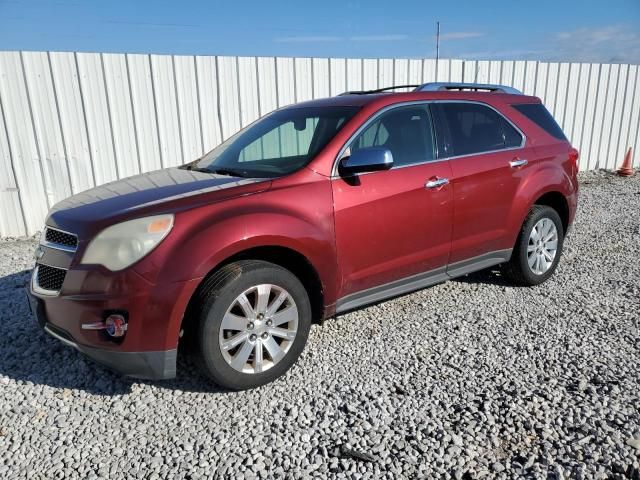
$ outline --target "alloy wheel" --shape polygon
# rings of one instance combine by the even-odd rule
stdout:
[[[247,289],[234,300],[224,315],[219,334],[219,346],[225,360],[234,370],[244,373],[255,374],[268,370],[280,362],[290,349],[296,337],[298,326],[298,309],[290,293],[283,288],[270,284],[260,284]]]
[[[528,266],[535,275],[542,275],[548,271],[552,266],[557,252],[558,242],[558,232],[555,224],[550,218],[541,218],[534,226],[530,234],[527,249]]]

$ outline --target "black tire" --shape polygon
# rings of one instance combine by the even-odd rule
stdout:
[[[289,271],[275,264],[263,261],[251,260],[243,260],[226,265],[208,279],[202,288],[199,298],[198,329],[197,338],[198,362],[203,372],[218,385],[231,390],[242,390],[254,388],[270,382],[281,376],[296,362],[306,343],[312,319],[311,305],[306,290],[298,278]],[[234,369],[225,359],[220,347],[219,338],[223,317],[236,298],[249,288],[265,283],[272,284],[285,289],[292,297],[298,310],[298,322],[296,336],[284,357],[269,369],[259,373],[244,373]]]
[[[514,247],[510,261],[503,265],[503,272],[506,278],[517,285],[526,286],[533,286],[538,285],[546,281],[556,270],[562,251],[564,236],[564,231],[562,222],[556,210],[548,206],[540,205],[534,205],[530,210],[522,226],[519,236]],[[534,227],[542,218],[548,218],[554,223],[558,234],[557,250],[551,266],[547,271],[541,274],[537,274],[533,272],[528,263],[527,247],[529,243],[529,238]]]

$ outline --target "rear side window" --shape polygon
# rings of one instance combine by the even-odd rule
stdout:
[[[522,143],[522,135],[496,111],[484,105],[473,103],[441,103],[437,106],[446,131],[448,132],[448,141],[447,156],[458,156],[499,150],[507,148],[519,147]]]
[[[548,133],[554,137],[561,140],[567,140],[567,139],[562,130],[553,117],[543,104],[537,103],[533,104],[525,104],[511,105],[517,110]]]
[[[501,121],[504,138],[505,148],[514,148],[522,146],[522,135],[507,121],[501,116]]]

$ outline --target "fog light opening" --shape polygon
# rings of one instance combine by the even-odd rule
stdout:
[[[108,335],[115,338],[120,338],[124,336],[127,330],[127,324],[126,320],[123,315],[117,314],[111,314],[106,318],[105,322],[105,329]]]

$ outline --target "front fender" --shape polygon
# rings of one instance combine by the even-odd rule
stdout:
[[[241,252],[257,247],[274,246],[287,248],[295,251],[306,258],[316,271],[323,286],[325,306],[335,302],[336,259],[332,196],[329,179],[315,175],[317,180],[291,187],[273,188],[265,192],[177,213],[171,234],[147,257],[135,267],[137,271],[160,289],[166,289],[166,285],[182,285],[176,296],[176,302],[168,320],[167,333],[167,344],[177,343],[178,334],[184,313],[189,300],[203,278],[227,259]]]

